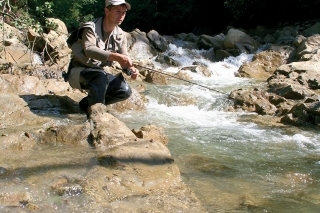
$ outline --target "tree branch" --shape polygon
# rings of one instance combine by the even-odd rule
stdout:
[[[8,16],[13,19],[15,19],[17,18],[7,13],[0,11],[0,14],[7,16]]]

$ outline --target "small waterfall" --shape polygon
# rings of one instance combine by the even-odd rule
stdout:
[[[33,56],[33,63],[36,64],[42,65],[43,63],[40,55],[36,53],[34,53]]]

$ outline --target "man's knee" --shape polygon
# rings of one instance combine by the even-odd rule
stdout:
[[[132,94],[132,90],[129,86],[128,84],[124,90],[124,95],[123,96],[124,100],[129,98]]]
[[[127,85],[125,86],[123,86],[117,90],[111,93],[106,93],[105,100],[105,104],[107,105],[112,104],[117,102],[126,100],[127,99],[131,96],[132,92],[131,88]]]
[[[118,100],[125,100],[129,98],[131,96],[132,92],[132,91],[129,85],[125,83],[125,85],[124,83],[121,87],[121,89],[120,89],[114,94]]]

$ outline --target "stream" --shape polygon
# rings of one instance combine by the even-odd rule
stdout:
[[[205,77],[197,73],[187,73],[192,76],[194,84],[173,79],[173,83],[169,85],[150,85],[147,89],[148,104],[146,110],[139,112],[127,112],[119,115],[124,122],[131,128],[137,128],[146,124],[153,124],[163,127],[169,139],[168,147],[180,169],[183,179],[196,194],[209,212],[302,212],[315,213],[320,211],[320,151],[320,136],[318,130],[290,126],[274,127],[259,125],[253,122],[253,118],[258,115],[254,113],[238,112],[226,112],[226,108],[231,104],[227,97],[228,92],[240,88],[264,88],[266,82],[261,82],[250,79],[235,77],[235,74],[242,63],[251,60],[253,55],[247,54],[242,54],[237,57],[230,57],[221,62],[211,62],[205,58],[207,51],[201,50],[191,50],[184,49],[182,44],[178,42],[171,45],[166,54],[175,55],[174,59],[184,66],[192,65],[194,61],[199,61],[207,66],[212,72],[212,77]],[[158,63],[158,67],[168,72],[176,73],[179,69],[172,67],[162,67]],[[195,100],[193,105],[178,105],[181,99],[186,100],[190,99]],[[211,88],[217,92],[202,87],[200,85]]]

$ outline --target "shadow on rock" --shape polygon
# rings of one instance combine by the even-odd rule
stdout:
[[[77,113],[81,112],[77,101],[75,101],[69,97],[68,96],[50,95],[35,95],[32,94],[28,95],[20,95],[20,96],[28,105],[28,106],[32,112],[38,115],[55,114]]]

